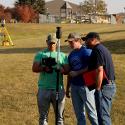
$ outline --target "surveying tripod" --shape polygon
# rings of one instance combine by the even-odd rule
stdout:
[[[11,46],[9,45],[14,46],[13,42],[12,41],[8,31],[7,30],[5,26],[5,24],[1,24],[0,31],[1,43],[2,41],[2,46]]]

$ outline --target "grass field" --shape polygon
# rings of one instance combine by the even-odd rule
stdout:
[[[38,125],[38,112],[36,100],[37,88],[37,84],[38,74],[32,73],[31,66],[32,68],[32,63],[35,53],[37,52],[46,46],[45,43],[46,36],[48,32],[55,32],[57,24],[10,24],[6,26],[10,34],[15,46],[11,47],[6,47],[0,46],[0,125]],[[112,114],[112,119],[113,125],[125,125],[125,25],[95,24],[97,25],[89,24],[63,24],[62,26],[63,36],[61,40],[61,50],[69,54],[70,50],[68,44],[64,42],[68,34],[69,33],[74,31],[82,33],[87,33],[91,31],[95,31],[100,33],[101,37],[104,42],[104,45],[108,47],[112,54],[115,67],[116,75],[117,93],[114,101],[111,116]],[[71,100],[66,98],[65,114],[64,112],[65,120],[65,125],[76,125],[76,121],[73,110]],[[49,115],[49,119],[50,125],[54,125],[54,120],[53,109],[51,108]],[[66,81],[63,83],[66,84]],[[88,124],[89,125],[89,121]]]

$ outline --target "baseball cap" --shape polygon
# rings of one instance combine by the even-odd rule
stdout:
[[[100,40],[100,37],[98,33],[96,32],[90,32],[84,37],[82,37],[82,40],[85,41],[90,38],[98,38],[96,39]]]
[[[72,41],[76,39],[81,39],[81,37],[79,33],[73,32],[74,33],[70,33],[68,36],[67,40],[65,40],[65,42],[70,41]]]
[[[49,33],[47,37],[47,44],[53,43],[57,43],[57,41],[56,34],[54,33]]]

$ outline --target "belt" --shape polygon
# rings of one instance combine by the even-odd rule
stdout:
[[[114,80],[108,80],[109,84],[114,84]]]
[[[112,84],[114,84],[114,80],[111,80],[103,79],[103,85]]]

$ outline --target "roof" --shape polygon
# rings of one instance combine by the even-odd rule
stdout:
[[[71,5],[66,1],[63,5],[62,7],[61,5],[61,9],[72,9]]]
[[[46,2],[46,7],[49,14],[54,15],[60,15],[60,8],[66,3],[68,3],[68,5],[66,5],[69,9],[69,7],[72,8],[73,13],[75,13],[79,11],[79,5],[69,2],[67,2],[63,0],[53,0],[51,1]]]

